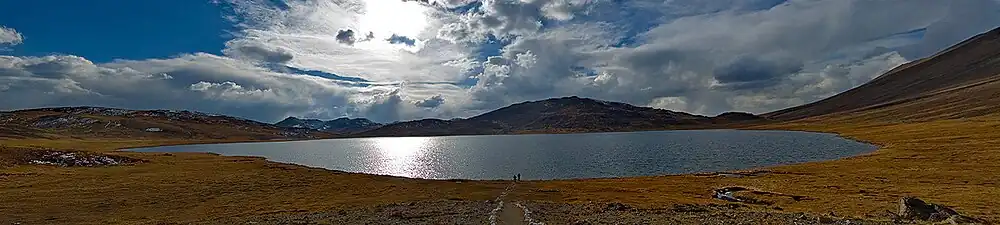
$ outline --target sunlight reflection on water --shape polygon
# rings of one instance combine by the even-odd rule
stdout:
[[[380,163],[372,168],[382,174],[410,177],[418,177],[425,176],[427,172],[421,168],[419,161],[427,151],[432,139],[428,137],[397,137],[395,138],[377,138],[369,139],[367,145],[371,148],[376,148],[372,152],[378,154],[379,160],[375,161]]]
[[[557,179],[655,175],[729,170],[842,158],[875,150],[875,146],[843,139],[832,134],[780,131],[703,130],[699,131],[670,131],[549,135],[419,137],[394,137],[339,139],[283,142],[170,146],[138,149],[134,151],[199,152],[212,152],[225,155],[260,156],[270,160],[351,172],[435,179],[507,179],[516,174],[522,174],[524,179]]]

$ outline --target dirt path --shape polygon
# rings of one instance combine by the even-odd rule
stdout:
[[[490,219],[491,225],[523,225],[527,224],[523,208],[512,199],[508,198],[508,194],[516,189],[517,183],[515,181],[509,185],[501,195],[496,198],[497,204],[496,208],[491,212]]]
[[[499,220],[498,225],[526,225],[523,212],[521,208],[517,206],[512,202],[508,201],[504,201],[501,211],[499,215]]]

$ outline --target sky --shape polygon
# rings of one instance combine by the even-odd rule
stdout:
[[[433,118],[468,117],[514,103],[574,95],[705,115],[734,111],[763,113],[815,101],[858,86],[903,63],[928,56],[972,36],[1000,26],[1000,0],[599,0],[225,0],[203,1],[150,0],[146,1],[112,0],[77,1],[35,0],[31,1],[0,1],[0,110],[64,106],[98,106],[143,109],[195,110],[273,122],[288,116],[325,119],[364,117],[380,122]]]

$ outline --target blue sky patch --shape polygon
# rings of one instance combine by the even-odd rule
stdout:
[[[0,25],[16,29],[25,37],[24,43],[14,48],[13,55],[43,56],[53,54],[68,54],[82,56],[96,63],[112,61],[114,59],[132,59],[165,58],[185,53],[200,52],[220,54],[225,42],[230,39],[227,31],[232,30],[233,25],[222,17],[229,8],[203,1],[144,0],[140,1],[110,1],[104,0],[84,1],[28,0],[12,0],[0,2]]]

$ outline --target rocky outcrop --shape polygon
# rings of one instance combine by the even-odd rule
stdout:
[[[933,222],[947,222],[951,224],[973,224],[979,222],[979,221],[973,218],[960,215],[959,213],[952,209],[941,205],[928,203],[920,199],[913,197],[905,197],[900,199],[899,204],[898,215],[899,219],[928,221]]]
[[[112,166],[142,163],[144,160],[115,155],[88,152],[72,151],[61,151],[46,149],[29,148],[0,146],[0,167],[15,165],[47,165],[65,167],[89,167]]]

